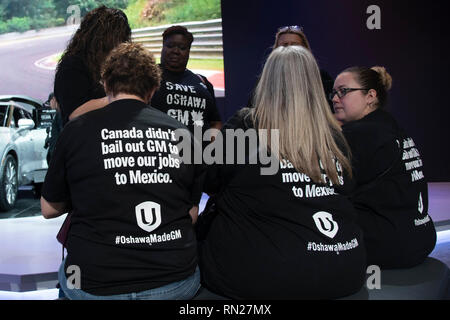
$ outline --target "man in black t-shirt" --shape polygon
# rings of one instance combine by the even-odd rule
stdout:
[[[221,119],[216,105],[213,86],[205,77],[194,73],[186,68],[189,59],[190,47],[193,40],[192,34],[185,28],[181,26],[172,26],[164,31],[163,36],[163,48],[161,54],[161,60],[162,78],[160,89],[156,92],[151,101],[151,106],[167,114],[187,126],[192,133],[195,127],[200,127],[204,131],[210,128],[221,129]]]

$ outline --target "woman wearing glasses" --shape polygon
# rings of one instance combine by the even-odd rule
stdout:
[[[260,137],[259,143],[251,143],[237,155],[249,159],[261,149],[270,149],[276,163],[276,172],[264,175],[260,170],[265,166],[260,163],[233,164],[213,165],[209,169],[206,191],[215,195],[217,212],[201,244],[200,257],[203,283],[210,291],[235,299],[320,299],[335,298],[352,294],[360,289],[365,278],[365,252],[359,227],[354,222],[356,213],[344,193],[349,186],[345,173],[351,173],[350,163],[346,157],[346,142],[327,104],[320,80],[319,69],[310,51],[300,46],[277,47],[269,57],[255,92],[255,107],[241,109],[224,127],[227,131],[225,142],[229,151],[228,129],[235,129],[237,134],[243,130],[250,136]],[[279,140],[263,139],[264,131],[273,129],[279,132]],[[223,159],[228,159],[229,153]]]
[[[335,116],[342,124],[343,132],[351,148],[353,169],[356,186],[351,198],[358,213],[358,223],[362,227],[368,255],[368,264],[375,264],[383,268],[407,268],[421,263],[434,248],[436,237],[434,225],[428,213],[428,199],[427,184],[423,173],[422,160],[412,138],[405,134],[391,115],[384,110],[387,100],[387,96],[392,84],[392,78],[383,67],[353,67],[345,70],[336,78],[331,98],[335,109]]]

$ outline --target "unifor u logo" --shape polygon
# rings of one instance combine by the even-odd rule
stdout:
[[[322,211],[315,213],[313,216],[314,221],[319,231],[328,237],[333,238],[334,238],[338,231],[338,225],[333,219],[332,215],[327,212]]]
[[[419,194],[418,209],[419,213],[422,214],[423,212],[424,207],[423,204],[422,193]]]
[[[151,232],[158,228],[161,223],[161,208],[158,203],[154,202],[147,201],[140,204],[136,206],[135,210],[137,222],[138,226],[142,229],[148,232]]]

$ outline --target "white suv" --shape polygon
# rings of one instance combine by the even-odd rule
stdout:
[[[47,150],[44,146],[47,135],[47,128],[49,128],[54,115],[54,111],[44,107],[40,101],[24,96],[0,96],[0,207],[0,211],[6,211],[13,208],[17,199],[18,187],[22,185],[31,184],[41,184],[44,180],[48,167],[46,158],[47,154]]]

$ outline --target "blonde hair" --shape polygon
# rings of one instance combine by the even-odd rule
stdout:
[[[314,182],[325,182],[322,176],[321,167],[331,181],[335,184],[339,184],[339,178],[336,160],[340,163],[348,175],[351,176],[351,165],[344,153],[349,154],[349,148],[342,133],[339,125],[331,112],[323,90],[319,69],[311,52],[306,48],[299,46],[290,46],[276,48],[270,55],[266,63],[260,80],[256,89],[254,100],[253,120],[259,130],[266,129],[269,133],[271,129],[279,129],[278,158],[289,160],[297,171],[307,174]],[[277,149],[270,146],[270,142],[266,142],[269,149]],[[342,151],[338,146],[344,147]]]
[[[369,69],[373,70],[379,74],[380,80],[384,87],[386,91],[389,91],[392,87],[392,79],[391,75],[387,72],[386,68],[381,66],[374,66]]]

